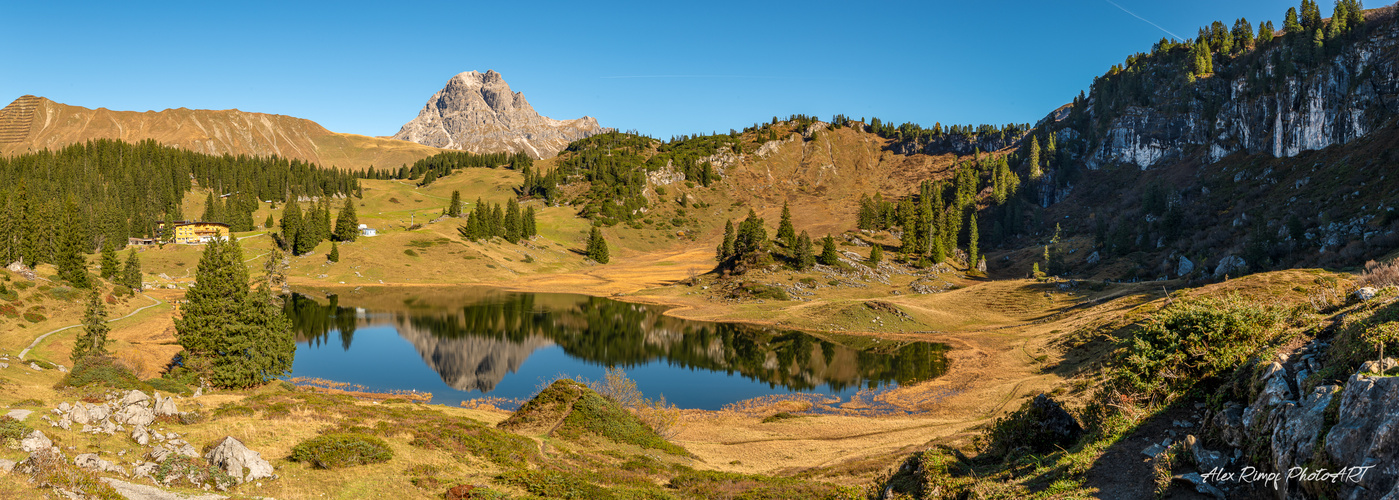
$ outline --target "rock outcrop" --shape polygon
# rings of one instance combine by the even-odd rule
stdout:
[[[535,158],[553,157],[573,141],[608,131],[590,117],[568,120],[554,120],[538,114],[520,92],[513,92],[499,73],[468,71],[452,77],[443,89],[433,95],[414,119],[405,124],[393,138],[438,148],[461,150],[477,153],[506,152],[524,152]]]
[[[1340,144],[1347,144],[1378,129],[1399,112],[1399,61],[1392,55],[1399,46],[1399,23],[1382,19],[1360,40],[1348,41],[1345,47],[1311,66],[1295,68],[1288,43],[1280,40],[1260,49],[1256,57],[1240,57],[1234,61],[1217,63],[1215,74],[1188,80],[1163,78],[1152,83],[1145,98],[1107,111],[1100,100],[1113,99],[1094,93],[1087,104],[1092,122],[1106,125],[1100,130],[1065,130],[1092,139],[1083,162],[1090,170],[1113,164],[1132,164],[1142,169],[1197,158],[1209,164],[1237,152],[1287,157]],[[1147,58],[1134,70],[1155,74],[1176,74],[1177,58]]]
[[[259,453],[249,449],[240,441],[232,437],[227,437],[208,452],[205,456],[209,463],[221,469],[230,475],[239,483],[275,477],[273,467]]]

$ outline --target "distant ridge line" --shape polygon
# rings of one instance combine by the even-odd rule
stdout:
[[[22,142],[29,134],[35,110],[39,102],[39,97],[31,95],[25,95],[18,98],[0,111],[0,144],[12,144]]]

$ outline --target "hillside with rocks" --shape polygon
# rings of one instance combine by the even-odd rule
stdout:
[[[474,71],[463,72],[451,78],[443,89],[433,95],[414,119],[405,124],[393,138],[437,148],[470,151],[474,153],[525,152],[538,159],[553,157],[571,142],[608,130],[601,127],[592,116],[569,120],[557,120],[542,116],[532,107],[521,92],[514,92],[499,73],[489,69],[485,74]]]

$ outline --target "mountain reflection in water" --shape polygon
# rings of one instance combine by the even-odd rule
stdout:
[[[664,308],[578,295],[493,292],[455,306],[425,305],[410,296],[401,307],[369,310],[341,306],[334,295],[327,305],[301,295],[289,296],[285,308],[292,320],[299,345],[296,375],[321,376],[301,369],[303,356],[314,355],[322,365],[337,340],[344,352],[353,350],[356,330],[392,328],[449,387],[456,390],[510,398],[526,397],[530,394],[491,394],[509,374],[517,372],[536,351],[558,348],[566,355],[549,360],[561,374],[572,377],[579,366],[621,366],[631,372],[633,367],[669,367],[661,375],[649,370],[648,376],[687,377],[703,371],[742,376],[735,383],[767,385],[763,393],[806,392],[847,395],[864,388],[877,388],[931,379],[947,370],[944,344],[885,342],[890,345],[874,350],[860,350],[804,333],[735,324],[692,321],[663,316]],[[667,400],[686,408],[686,394],[666,393]],[[735,400],[753,396],[753,389],[734,391]],[[395,389],[433,390],[426,387],[391,387]],[[724,391],[724,387],[705,387],[706,391]]]

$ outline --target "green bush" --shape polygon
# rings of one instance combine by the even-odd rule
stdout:
[[[293,447],[290,459],[294,461],[311,463],[314,467],[325,469],[384,462],[393,458],[393,452],[383,440],[376,437],[355,433],[332,433],[305,441]]]
[[[560,471],[515,469],[507,472],[497,477],[501,481],[521,488],[534,495],[546,498],[592,500],[603,500],[617,498],[611,492],[595,484],[589,482],[575,475]]]
[[[1238,295],[1230,295],[1222,298],[1207,298],[1182,300],[1156,313],[1137,329],[1121,353],[1113,377],[1114,387],[1123,393],[1143,396],[1152,400],[1169,401],[1203,383],[1207,386],[1283,340],[1281,333],[1286,313],[1280,307],[1258,305]]]
[[[79,361],[65,377],[58,383],[58,387],[83,387],[95,384],[123,390],[149,390],[150,386],[140,381],[134,373],[126,367],[121,365],[117,359],[109,356],[88,356]]]
[[[406,255],[412,257],[417,257],[418,253],[412,249],[406,249],[402,252]]]
[[[47,318],[41,314],[34,312],[26,312],[23,316],[25,320],[26,320],[32,323],[37,323],[45,320]]]
[[[11,439],[18,440],[22,439],[25,435],[29,434],[33,429],[27,426],[22,422],[5,415],[0,415],[0,445]]]
[[[688,471],[671,479],[669,485],[688,497],[703,498],[736,498],[758,500],[797,499],[809,499],[852,500],[865,498],[858,489],[813,481],[808,482],[793,478],[765,476],[713,471]]]

